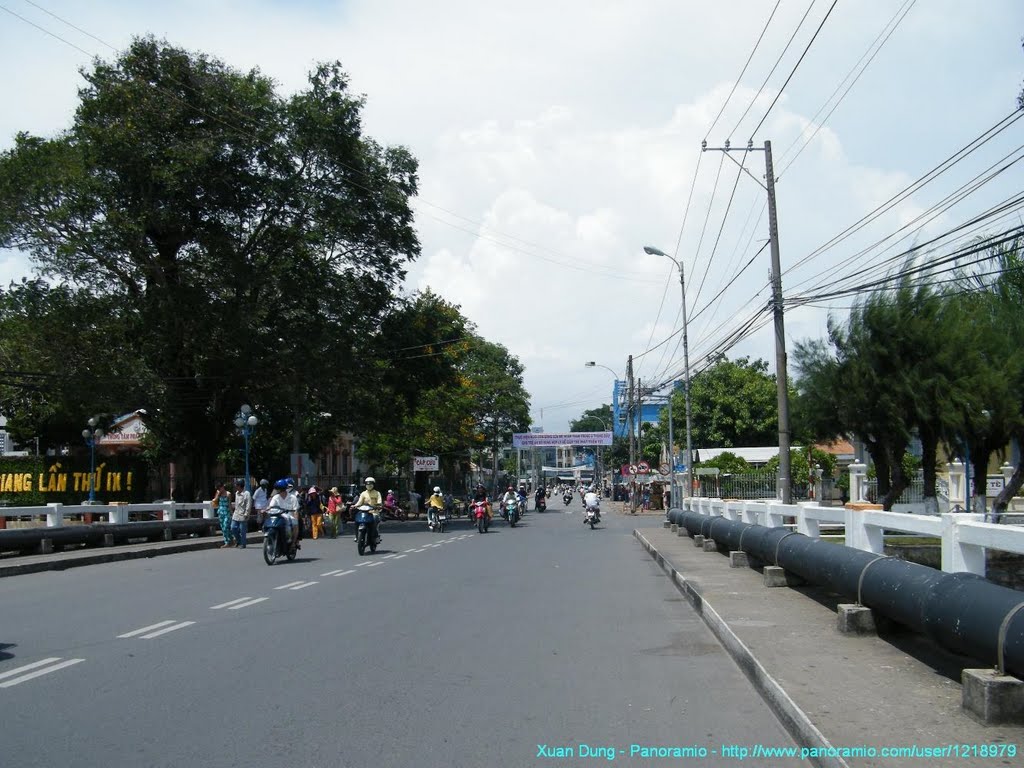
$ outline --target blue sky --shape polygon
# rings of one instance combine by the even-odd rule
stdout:
[[[406,289],[431,288],[459,304],[487,337],[505,344],[524,361],[536,419],[549,431],[562,430],[579,411],[610,400],[611,374],[582,366],[589,359],[621,371],[629,354],[637,355],[678,329],[678,283],[669,262],[641,253],[648,242],[673,252],[692,183],[694,192],[678,252],[686,263],[691,317],[716,294],[767,238],[760,186],[741,177],[728,217],[723,217],[736,170],[728,161],[712,198],[720,157],[707,152],[693,181],[702,138],[717,146],[728,137],[808,8],[807,20],[731,141],[744,145],[831,5],[830,0],[782,0],[757,52],[714,131],[707,133],[776,3],[745,0],[722,4],[676,0],[517,2],[354,0],[347,2],[89,2],[2,0],[3,6],[94,55],[110,56],[134,35],[150,33],[220,57],[238,68],[258,67],[275,78],[284,92],[297,89],[316,60],[339,59],[351,76],[353,90],[367,94],[364,129],[384,142],[408,145],[421,161],[421,197],[415,205],[424,254],[409,272]],[[859,251],[905,223],[1024,142],[1024,121],[852,238],[794,271],[792,265],[1012,110],[1024,76],[1024,4],[1016,0],[840,0],[754,140],[772,139],[776,158],[784,287],[822,284]],[[1,89],[0,147],[6,148],[18,129],[49,136],[68,124],[86,55],[0,9],[0,64],[8,75]],[[765,301],[769,253],[765,251],[690,328],[691,363],[698,360]],[[781,172],[780,157],[900,9],[907,14],[844,100],[790,169]],[[903,246],[952,226],[1020,188],[1021,172],[1011,170],[904,241]],[[681,351],[673,340],[642,358],[641,376],[663,381],[681,370]],[[789,340],[822,335],[828,307],[803,307],[786,312]],[[730,353],[775,360],[768,328],[741,341]],[[0,283],[28,274],[32,266],[22,254],[0,253]],[[760,152],[748,158],[754,176],[764,175]],[[877,248],[856,258],[857,269],[869,268]],[[73,29],[35,7],[39,5],[104,42]],[[840,316],[849,299],[832,304]]]

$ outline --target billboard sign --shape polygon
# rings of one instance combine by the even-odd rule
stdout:
[[[548,447],[575,446],[608,446],[612,445],[613,432],[596,432],[546,433],[513,433],[513,448]]]

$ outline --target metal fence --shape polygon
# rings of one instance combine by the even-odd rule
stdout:
[[[698,482],[693,495],[699,497],[748,500],[773,499],[777,498],[777,473],[768,471],[748,473],[698,476]],[[792,483],[791,490],[793,500],[808,500],[811,495],[811,486],[807,483]],[[825,484],[828,497],[830,497],[832,485],[830,480]]]

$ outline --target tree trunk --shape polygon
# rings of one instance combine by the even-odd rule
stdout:
[[[1024,455],[1023,453],[1014,472],[1009,479],[1005,486],[993,502],[993,511],[997,514],[1005,513],[1013,497],[1016,496],[1021,487],[1024,482]]]
[[[890,486],[890,462],[888,453],[881,445],[877,444],[867,443],[867,449],[875,466],[877,482],[877,492],[876,499],[881,498],[888,493]]]
[[[986,496],[988,463],[990,452],[984,451],[976,458],[972,453],[972,483],[975,492],[972,499],[971,512],[975,514],[984,514],[987,510],[987,500]],[[972,491],[968,487],[967,492]]]

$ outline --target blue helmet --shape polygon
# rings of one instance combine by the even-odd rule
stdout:
[[[287,489],[289,482],[287,479],[279,479],[274,484],[274,488],[279,490],[282,489]]]

